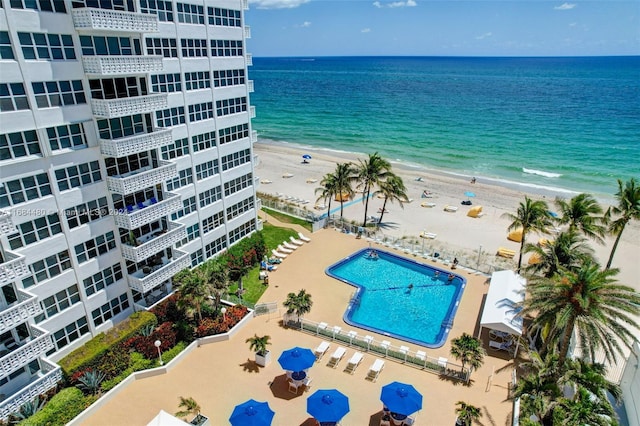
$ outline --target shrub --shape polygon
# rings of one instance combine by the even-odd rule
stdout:
[[[73,387],[63,389],[59,392],[46,404],[44,408],[34,415],[23,421],[20,425],[28,426],[63,425],[70,421],[97,399],[97,396],[84,396],[81,390]]]
[[[94,370],[88,370],[83,375],[78,378],[78,387],[89,394],[97,394],[100,390],[100,386],[102,382],[105,378],[105,374],[100,371]]]
[[[142,336],[140,335],[132,337],[127,343],[129,347],[142,354],[146,359],[155,359],[158,355],[158,348],[156,348],[154,344],[157,339],[161,341],[160,351],[164,352],[174,346],[176,342],[176,334],[172,327],[172,323],[166,322],[158,326],[150,336]]]
[[[227,308],[226,319],[221,315],[214,319],[210,318],[204,318],[200,323],[196,330],[197,337],[202,337],[224,333],[228,331],[247,315],[248,309],[246,306],[238,305]]]
[[[157,323],[163,323],[168,321],[172,322],[176,322],[184,318],[177,306],[177,301],[178,297],[175,293],[169,297],[163,301],[152,308],[150,312],[152,312],[157,318]]]

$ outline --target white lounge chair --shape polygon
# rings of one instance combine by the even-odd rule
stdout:
[[[405,346],[400,346],[399,351],[400,353],[404,355],[405,361],[406,361],[408,355],[409,349],[409,347]]]
[[[457,212],[458,208],[457,206],[446,205],[444,208],[444,211],[449,212]]]
[[[305,242],[310,242],[311,240],[311,239],[305,236],[300,232],[298,234],[300,239]]]
[[[295,238],[292,236],[290,236],[290,239],[291,243],[297,246],[301,246],[304,245],[304,242]]]
[[[448,361],[448,359],[443,357],[439,357],[438,360],[438,365],[444,369],[446,369]]]
[[[369,369],[368,373],[367,374],[366,379],[370,380],[374,382],[376,381],[381,371],[383,370],[384,366],[384,361],[380,359],[376,359]]]
[[[280,244],[279,246],[278,244],[277,250],[282,253],[289,254],[293,252],[293,250],[289,249],[286,248],[282,246],[282,244]]]
[[[325,341],[323,341],[315,348],[314,352],[316,357],[317,362],[318,361],[322,358],[329,348],[330,346],[329,342]]]
[[[283,259],[287,257],[287,255],[279,252],[274,249],[272,249],[272,254],[276,257],[282,259]]]
[[[333,368],[335,368],[341,359],[342,359],[346,352],[346,349],[343,347],[338,347],[331,356],[331,357],[327,365]]]
[[[282,246],[291,250],[295,250],[299,247],[298,246],[288,243],[290,242],[284,241],[283,240]]]
[[[282,177],[285,178],[292,178],[294,175],[292,173],[286,172],[287,173],[283,173]]]
[[[349,360],[348,359],[347,365],[344,371],[353,374],[358,366],[362,361],[364,356],[361,352],[355,352]]]
[[[391,342],[384,340],[381,342],[381,346],[384,350],[385,348],[385,357],[388,353],[388,351],[391,344]]]
[[[418,360],[422,361],[423,367],[424,367],[426,363],[426,359],[427,355],[425,351],[419,350],[415,352],[417,353],[416,354],[415,356]]]

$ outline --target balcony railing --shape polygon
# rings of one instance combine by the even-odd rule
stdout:
[[[252,80],[247,80],[247,90],[249,93],[253,93],[254,91],[254,81]]]
[[[14,371],[29,364],[32,361],[38,358],[54,347],[53,341],[49,332],[32,325],[29,326],[31,337],[21,342],[18,342],[18,347],[12,350],[7,354],[0,358],[0,379],[6,377]]]
[[[172,133],[171,129],[157,128],[153,132],[140,134],[116,139],[100,139],[100,148],[103,155],[119,158],[142,152],[156,149],[172,142]]]
[[[2,309],[0,313],[0,334],[15,327],[20,324],[25,322],[29,319],[41,313],[42,309],[36,296],[24,290],[16,289],[17,301]]]
[[[0,210],[0,235],[7,235],[12,234],[16,232],[16,228],[12,220],[10,213],[2,210]]]
[[[144,203],[142,208],[129,206],[126,211],[122,211],[114,216],[116,225],[124,229],[132,230],[146,224],[167,216],[183,207],[180,195],[172,193],[164,193],[163,200],[154,202],[151,200]]]
[[[245,39],[250,39],[251,37],[251,30],[250,26],[244,26],[244,31]]]
[[[154,112],[168,107],[167,94],[151,94],[153,95],[139,96],[129,98],[107,99],[109,100],[99,99],[92,99],[91,102],[93,112],[95,116],[106,118],[114,118],[139,114]]]
[[[169,222],[168,230],[157,231],[137,239],[141,244],[137,246],[133,246],[126,244],[122,244],[122,254],[125,259],[138,263],[158,253],[162,250],[171,247],[176,243],[186,237],[186,225],[174,222]]]
[[[150,166],[144,169],[137,170],[126,175],[114,176],[107,177],[107,186],[110,191],[116,193],[123,195],[130,194],[142,189],[155,186],[156,184],[164,182],[178,175],[177,166],[174,162],[159,160],[159,167],[153,168]]]
[[[259,157],[258,155],[254,155],[253,158],[253,164],[254,162],[253,166],[256,167],[260,164]]]
[[[73,21],[75,29],[81,32],[88,30],[99,31],[133,32],[142,33],[149,33],[158,32],[158,17],[154,14],[146,14],[105,9],[87,8],[79,8],[72,11]]]
[[[242,0],[243,10],[249,10],[249,0]]]
[[[4,258],[0,264],[0,286],[4,286],[4,285],[31,274],[31,273],[26,263],[26,260],[24,256],[5,250],[4,254]]]
[[[0,403],[0,419],[7,420],[10,415],[18,411],[22,405],[33,400],[37,396],[47,393],[51,389],[57,386],[58,382],[62,380],[62,371],[59,366],[44,359],[40,359],[41,369],[36,376],[33,377],[31,382],[24,386],[17,392],[9,396]]]
[[[258,132],[254,130],[251,133],[251,142],[254,143],[258,141]]]
[[[245,57],[246,65],[248,66],[252,66],[253,64],[252,58],[252,54],[247,53],[246,55],[245,53]]]
[[[82,59],[85,73],[90,75],[107,76],[145,74],[155,72],[159,72],[163,70],[163,56],[83,56]]]
[[[255,106],[251,106],[249,111],[250,113],[250,118],[255,118],[256,116],[256,110]]]
[[[147,272],[140,270],[128,275],[129,287],[141,293],[145,293],[167,281],[180,271],[191,266],[191,262],[189,253],[182,252],[178,250],[173,250],[174,258],[165,260],[162,264]]]

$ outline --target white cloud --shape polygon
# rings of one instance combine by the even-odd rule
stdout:
[[[309,21],[304,21],[306,22],[302,22],[304,23],[299,26],[305,28],[306,28],[311,26],[311,22]]]
[[[571,27],[576,27],[578,24],[575,22],[573,22],[568,25]]]
[[[397,1],[386,3],[381,3],[378,1],[373,2],[373,5],[377,8],[382,8],[386,7],[390,8],[407,7],[413,7],[417,6],[417,4],[415,0],[409,0],[405,1]]]
[[[275,9],[296,8],[303,4],[307,3],[311,0],[249,0],[250,5],[255,5],[256,8],[261,9]]]
[[[554,10],[570,10],[576,7],[576,4],[564,3],[562,5],[554,7]]]
[[[492,32],[489,32],[485,33],[475,37],[475,39],[480,40],[487,38],[492,36]]]
[[[363,28],[361,31],[361,33],[367,33],[371,32],[371,29],[369,28]]]

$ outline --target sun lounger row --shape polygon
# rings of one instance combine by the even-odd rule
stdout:
[[[356,351],[347,362],[347,364],[344,371],[353,374],[357,368],[362,362],[364,358],[364,354],[362,352]],[[380,359],[376,359],[372,364],[367,374],[366,378],[373,381],[376,381],[384,366],[384,361]],[[340,345],[331,355],[327,365],[332,368],[336,368],[348,350]],[[318,345],[315,351],[318,361],[324,355],[330,346],[328,342],[324,341]]]
[[[277,249],[272,249],[272,254],[276,257],[282,259],[286,259],[287,255],[291,253],[305,242],[309,242],[312,240],[305,236],[299,231],[298,235],[300,239],[299,240],[292,236],[290,238],[291,243],[285,241],[279,245],[278,245]]]

